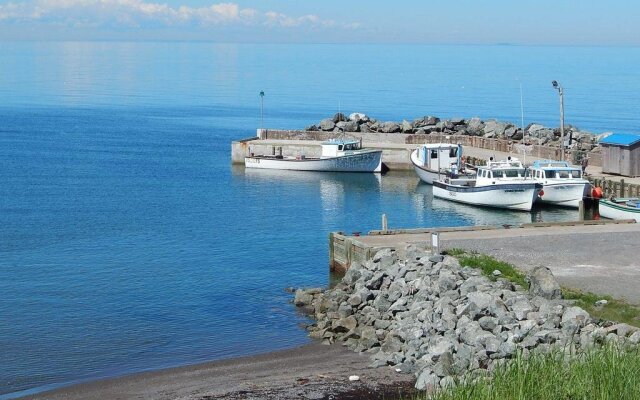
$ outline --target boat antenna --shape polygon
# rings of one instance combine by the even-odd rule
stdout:
[[[522,141],[523,147],[523,164],[526,165],[526,142],[525,137],[526,133],[524,127],[524,116],[523,99],[523,95],[522,84],[523,83],[519,82],[520,92],[520,97],[521,119],[521,127],[523,135]]]
[[[440,163],[441,156],[440,151],[441,146],[439,143],[438,146],[437,150],[438,168],[438,180],[442,179],[440,177],[440,175],[441,170]]]

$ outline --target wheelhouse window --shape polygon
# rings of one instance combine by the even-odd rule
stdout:
[[[507,169],[509,170],[504,170],[504,173],[506,177],[510,178],[514,178],[519,177],[519,170],[515,169]]]
[[[552,179],[556,177],[556,171],[554,170],[545,170],[545,177],[549,179]]]
[[[562,171],[558,171],[559,178],[561,178],[568,179],[570,176],[569,171],[563,170]]]
[[[436,149],[432,149],[431,152],[431,159],[437,159],[438,157],[438,151]]]
[[[572,170],[571,173],[572,178],[581,178],[582,176],[581,171],[577,170]]]
[[[457,155],[458,148],[451,148],[449,151],[449,156],[450,158],[454,158],[458,156]]]

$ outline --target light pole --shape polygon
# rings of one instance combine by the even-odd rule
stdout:
[[[260,91],[259,95],[261,99],[261,129],[264,129],[263,109],[263,100],[265,95],[264,91]]]
[[[565,150],[564,139],[564,107],[563,94],[563,90],[562,86],[558,84],[557,80],[553,80],[552,83],[553,87],[558,90],[560,99],[560,120],[561,142],[560,146],[561,150],[561,160],[564,161],[564,154]]]

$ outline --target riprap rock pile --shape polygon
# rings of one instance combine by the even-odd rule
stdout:
[[[390,133],[423,134],[467,135],[518,141],[523,140],[523,132],[527,134],[527,141],[533,144],[553,146],[559,147],[561,132],[559,128],[549,128],[533,122],[523,129],[513,123],[494,120],[494,119],[484,121],[477,117],[467,119],[461,118],[441,119],[434,116],[424,116],[411,121],[405,120],[400,122],[392,121],[379,121],[361,113],[353,113],[347,116],[341,113],[337,113],[331,118],[324,119],[317,124],[310,125],[304,129],[310,131],[341,132],[373,132]],[[599,139],[611,133],[597,135],[583,131],[569,124],[565,128],[565,139],[572,138],[569,147],[578,150],[588,152],[597,148]]]
[[[527,291],[500,277],[494,281],[482,275],[480,270],[460,266],[456,257],[433,255],[410,245],[406,250],[406,259],[399,260],[396,251],[382,250],[364,264],[353,264],[340,283],[330,290],[309,289],[296,291],[295,305],[309,308],[317,323],[309,327],[310,336],[328,343],[341,342],[353,350],[370,354],[374,366],[393,366],[403,372],[416,374],[416,388],[421,389],[452,384],[456,376],[485,374],[498,363],[514,356],[516,352],[547,351],[556,346],[574,350],[588,347],[595,341],[640,341],[640,332],[628,325],[600,326],[594,323],[586,311],[561,299],[560,288],[548,268],[538,267],[529,276],[530,287]]]

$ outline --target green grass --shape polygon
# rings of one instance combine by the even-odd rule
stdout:
[[[495,281],[499,278],[504,278],[510,281],[526,288],[528,285],[525,280],[525,275],[520,272],[511,264],[500,261],[490,256],[479,254],[475,252],[470,252],[460,249],[453,249],[446,251],[446,254],[456,257],[462,266],[466,266],[479,269],[491,280]],[[496,277],[492,274],[494,270],[498,270],[502,273],[499,277]]]
[[[610,321],[625,323],[635,326],[640,327],[640,307],[625,302],[606,295],[599,295],[570,288],[562,287],[562,292],[563,298],[573,300],[576,305],[586,310],[594,318]],[[511,264],[497,260],[490,256],[479,254],[475,252],[469,252],[462,249],[451,249],[444,253],[458,258],[461,265],[479,269],[490,279],[494,281],[498,279],[491,274],[495,270],[500,270],[503,275],[500,276],[527,289],[528,285],[525,280],[525,275],[517,270],[516,267]],[[599,307],[595,307],[595,302],[602,299],[609,301],[606,305]],[[640,392],[638,397],[640,400]]]
[[[576,305],[586,310],[593,317],[599,319],[618,322],[640,327],[640,309],[639,307],[611,297],[607,295],[598,295],[588,292],[562,287],[563,298],[574,300]],[[595,302],[602,299],[609,301],[606,305],[599,307],[595,306]]]
[[[539,400],[628,400],[640,398],[640,353],[637,348],[620,348],[608,345],[575,357],[569,357],[560,352],[548,354],[536,354],[526,358],[520,356],[495,369],[491,378],[483,378],[474,382],[460,383],[452,388],[436,391],[419,398],[426,400]]]

